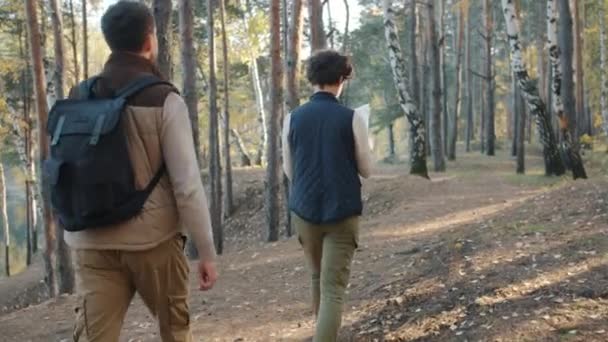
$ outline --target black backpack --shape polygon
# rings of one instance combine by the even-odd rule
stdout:
[[[64,229],[68,231],[74,231],[107,226],[125,221],[140,213],[147,199],[164,174],[165,170],[164,163],[144,190],[136,190],[133,167],[129,155],[127,140],[122,122],[122,117],[129,98],[148,87],[160,84],[172,85],[154,76],[150,75],[141,77],[114,93],[115,97],[95,99],[92,89],[99,77],[86,80],[79,85],[79,99],[67,99],[57,101],[49,113],[47,131],[51,138],[50,157],[45,161],[43,170],[50,192],[53,209]]]

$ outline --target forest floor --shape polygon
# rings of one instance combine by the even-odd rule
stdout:
[[[607,157],[599,153],[587,156],[587,166],[590,180],[573,182],[567,178],[548,178],[543,176],[539,157],[528,157],[528,176],[514,175],[514,162],[500,151],[498,157],[483,157],[476,153],[460,155],[445,174],[432,174],[432,181],[406,175],[405,165],[383,166],[364,187],[366,209],[362,221],[360,249],[355,258],[341,341],[608,341],[608,198]],[[227,251],[219,260],[221,277],[214,290],[204,293],[193,290],[191,296],[192,328],[197,341],[308,341],[314,328],[309,302],[309,276],[296,238],[269,244],[260,242],[264,229],[262,170],[237,170],[236,177],[239,210],[227,224]],[[0,341],[67,341],[71,333],[74,297],[64,297],[0,316]],[[157,341],[155,322],[137,299],[126,318],[121,341]],[[12,294],[2,291],[8,287],[0,285],[0,297]]]

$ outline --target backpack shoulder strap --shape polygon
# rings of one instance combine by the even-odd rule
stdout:
[[[78,98],[81,99],[89,99],[92,97],[93,93],[93,88],[96,83],[101,77],[99,76],[95,76],[91,78],[90,78],[79,83],[78,88]]]
[[[169,82],[163,80],[156,76],[152,75],[148,75],[144,76],[141,76],[125,86],[121,89],[117,90],[115,94],[117,98],[127,99],[138,93],[146,88],[156,85],[162,84],[167,85],[171,87],[176,91],[174,85]]]

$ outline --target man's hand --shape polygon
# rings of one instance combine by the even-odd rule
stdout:
[[[208,262],[200,261],[198,265],[199,277],[200,286],[200,290],[205,291],[212,289],[218,277],[215,264],[214,262]]]

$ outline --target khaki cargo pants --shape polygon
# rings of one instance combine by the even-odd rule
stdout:
[[[189,267],[183,251],[184,242],[181,236],[177,236],[151,250],[134,252],[111,250],[78,250],[74,252],[75,260],[77,288],[81,296],[76,310],[77,316],[73,337],[75,342],[118,342],[124,318],[135,293],[139,293],[145,304],[159,323],[162,342],[192,342],[189,324],[188,295],[188,281]]]

